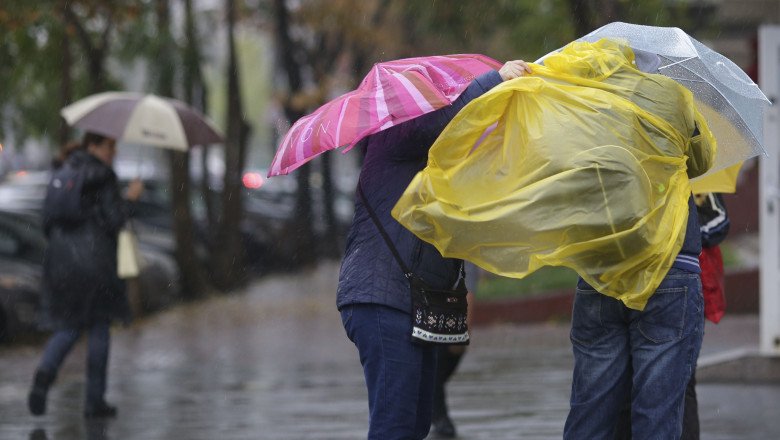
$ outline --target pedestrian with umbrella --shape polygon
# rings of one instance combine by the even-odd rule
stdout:
[[[105,400],[110,339],[110,323],[115,320],[130,321],[130,312],[124,284],[117,274],[117,236],[130,214],[129,202],[137,201],[143,190],[143,184],[137,180],[132,182],[127,191],[126,200],[122,198],[117,177],[112,168],[116,147],[115,139],[87,131],[80,146],[70,152],[53,176],[48,188],[44,208],[44,227],[48,240],[44,263],[44,302],[54,333],[45,346],[42,358],[37,368],[28,401],[29,410],[34,416],[46,413],[47,393],[65,359],[83,332],[88,335],[87,376],[84,416],[90,418],[114,417],[118,411]]]
[[[390,210],[415,174],[425,166],[429,148],[443,128],[465,104],[502,82],[531,72],[524,61],[510,61],[503,65],[480,55],[452,55],[399,60],[375,65],[358,89],[326,104],[312,114],[296,122],[285,137],[271,167],[270,175],[289,172],[323,151],[340,147],[350,148],[360,141],[366,152],[358,183],[355,211],[340,272],[337,303],[347,335],[357,348],[368,388],[369,422],[368,439],[424,439],[431,426],[436,362],[434,346],[413,344],[410,283],[403,265],[435,289],[449,289],[461,279],[462,261],[444,258],[431,246],[419,240],[389,216]]]
[[[132,212],[132,205],[143,193],[143,184],[137,179],[131,182],[123,199],[120,193],[119,183],[112,167],[118,140],[149,146],[185,151],[192,145],[222,142],[222,137],[208,119],[182,102],[169,98],[125,92],[107,92],[84,98],[62,109],[61,114],[69,124],[85,131],[83,140],[78,147],[70,149],[62,164],[53,172],[44,204],[44,227],[49,240],[44,263],[44,305],[54,332],[45,347],[28,396],[28,407],[33,416],[46,413],[47,395],[62,363],[83,332],[88,334],[87,375],[84,416],[88,418],[116,417],[117,409],[105,401],[110,339],[110,325],[114,320],[130,321],[130,311],[124,283],[118,276],[117,246],[119,233]]]

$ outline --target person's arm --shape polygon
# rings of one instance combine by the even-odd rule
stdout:
[[[450,105],[407,122],[404,128],[407,132],[407,136],[411,136],[415,138],[414,142],[407,142],[400,146],[395,151],[398,155],[407,159],[427,156],[427,152],[438,136],[459,111],[470,102],[502,82],[531,73],[530,67],[522,59],[506,62],[499,71],[492,70],[476,77],[458,98]]]
[[[116,175],[112,172],[107,175],[105,182],[101,187],[98,194],[97,207],[102,224],[107,230],[108,234],[115,235],[122,228],[129,217],[130,213],[130,204],[121,195]],[[140,190],[136,190],[140,196]]]
[[[700,224],[700,228],[703,247],[713,247],[719,245],[726,237],[730,228],[730,223],[727,210],[721,194],[715,193],[707,193],[696,196],[701,199],[701,203],[697,203],[697,208]]]
[[[109,184],[105,185],[101,191],[99,197],[99,209],[103,220],[110,233],[115,234],[123,227],[128,218],[128,208],[121,196],[118,183],[114,175]]]

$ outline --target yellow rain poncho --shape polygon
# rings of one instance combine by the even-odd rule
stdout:
[[[695,107],[691,93],[673,80],[660,75],[642,73],[635,68],[633,50],[617,41],[601,40],[595,43],[573,43],[545,59],[545,65],[532,65],[533,75],[505,82],[466,106],[449,124],[431,148],[427,167],[415,177],[392,211],[392,216],[422,239],[435,245],[444,256],[468,259],[483,268],[499,275],[521,278],[546,265],[571,267],[599,292],[620,299],[630,308],[641,310],[672,264],[683,243],[691,188],[689,178],[705,173],[715,158],[715,140]]]

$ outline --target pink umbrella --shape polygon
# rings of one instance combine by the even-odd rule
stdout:
[[[477,54],[459,54],[455,55],[410,58],[375,64],[356,90],[345,94],[325,104],[310,114],[298,120],[286,134],[270,166],[268,177],[289,173],[323,152],[341,147],[347,152],[362,138],[401,123],[451,104],[463,91],[475,77],[490,70],[499,69],[501,64],[492,58]]]

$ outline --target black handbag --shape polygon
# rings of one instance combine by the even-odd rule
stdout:
[[[396,249],[367,200],[359,182],[358,192],[373,221],[409,282],[411,295],[411,330],[410,335],[413,343],[424,345],[468,345],[470,341],[467,322],[467,290],[465,286],[465,273],[462,262],[459,276],[454,289],[440,289],[432,288],[425,283],[423,279],[416,275],[407,268]]]

